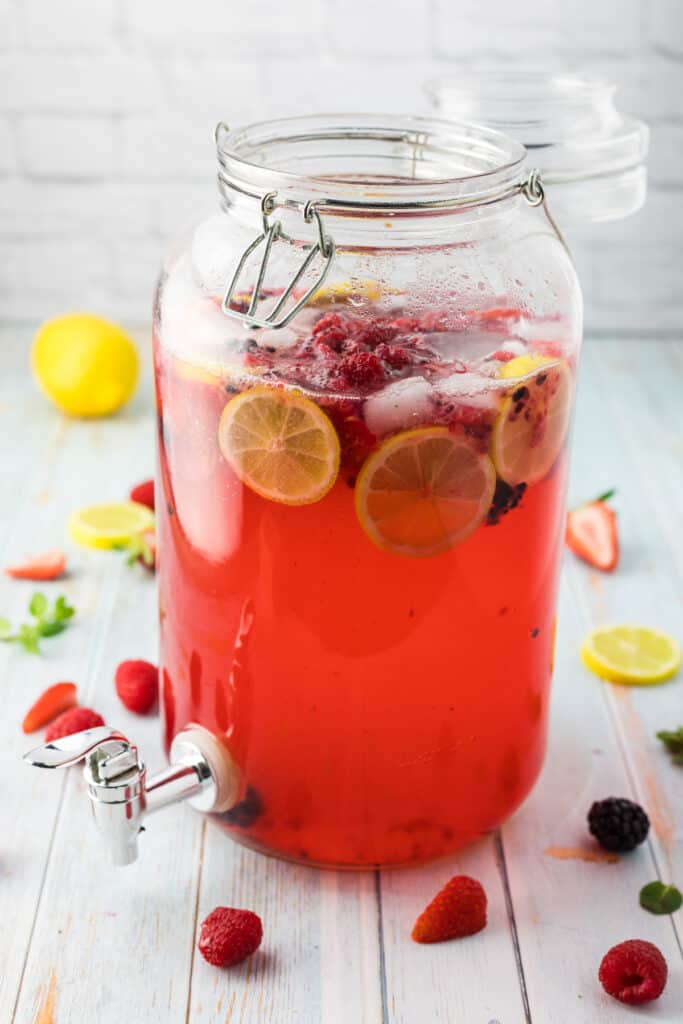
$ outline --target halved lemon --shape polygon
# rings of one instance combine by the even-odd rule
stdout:
[[[154,527],[155,521],[154,514],[145,506],[135,502],[123,502],[88,506],[75,511],[70,517],[68,523],[68,532],[71,539],[76,543],[83,546],[104,549],[112,548],[127,543],[135,536]]]
[[[513,387],[504,401],[493,431],[491,449],[491,455],[499,475],[508,485],[515,486],[521,483],[532,484],[542,479],[555,463],[564,442],[570,422],[573,393],[573,376],[566,362],[553,360],[547,357],[520,356],[504,364],[500,376],[504,378],[519,378],[519,384]]]
[[[416,557],[435,555],[465,540],[485,518],[494,493],[496,477],[490,458],[450,432],[446,427],[429,427],[402,432],[388,439],[365,462],[358,477],[355,490],[356,511],[362,527],[375,544],[389,552]]]
[[[676,673],[681,664],[681,652],[678,642],[670,635],[652,628],[640,626],[617,625],[598,628],[587,635],[580,651],[583,663],[594,673],[604,679],[622,684],[639,685],[653,685],[668,679]]]
[[[253,490],[266,499],[291,505],[311,504],[320,500],[332,487],[338,475],[340,456],[340,445],[334,426],[326,414],[312,401],[297,392],[258,386],[236,396],[227,403],[221,416],[218,432],[220,450],[239,478]]]

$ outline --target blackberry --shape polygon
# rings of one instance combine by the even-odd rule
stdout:
[[[263,801],[257,790],[253,786],[248,786],[244,799],[226,812],[216,815],[230,826],[246,829],[253,825],[263,812]]]
[[[639,805],[627,799],[614,797],[593,803],[588,815],[589,830],[604,849],[613,852],[627,852],[632,850],[646,839],[650,825],[647,814]]]
[[[496,487],[492,503],[487,515],[487,525],[495,525],[500,522],[501,518],[510,511],[518,506],[522,499],[526,490],[527,486],[524,482],[513,487],[499,479],[496,482]]]

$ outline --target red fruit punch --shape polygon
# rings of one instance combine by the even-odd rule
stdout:
[[[17,579],[24,579],[38,581],[46,581],[56,579],[64,573],[66,561],[64,553],[58,549],[54,549],[30,559],[23,563],[6,567],[5,571],[7,575]]]
[[[46,725],[62,713],[75,706],[77,698],[76,685],[70,682],[59,682],[47,688],[37,699],[26,714],[22,723],[22,731],[28,734]]]
[[[606,572],[613,571],[617,565],[619,551],[616,514],[604,501],[598,500],[570,511],[567,518],[566,541],[569,548],[579,557],[592,566]]]

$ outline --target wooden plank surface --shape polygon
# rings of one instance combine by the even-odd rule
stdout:
[[[583,500],[613,484],[618,488],[623,561],[614,577],[597,576],[568,556],[563,581],[549,756],[541,780],[526,804],[501,832],[443,862],[410,871],[365,874],[321,872],[268,859],[233,845],[189,809],[176,806],[150,820],[137,864],[114,872],[96,842],[80,772],[48,773],[27,769],[19,759],[27,744],[18,724],[32,697],[58,678],[73,679],[106,720],[135,734],[152,769],[163,764],[157,719],[141,720],[123,711],[112,690],[113,669],[123,657],[156,657],[154,582],[142,572],[125,568],[120,557],[70,549],[70,577],[49,589],[67,593],[79,611],[72,629],[48,643],[40,660],[0,644],[4,731],[0,759],[5,784],[0,855],[0,1021],[15,1024],[119,1024],[122,1019],[141,1024],[433,1024],[615,1024],[627,1018],[670,1024],[683,1020],[683,914],[653,918],[636,905],[639,887],[657,877],[683,884],[683,770],[674,768],[653,733],[683,723],[683,681],[640,691],[602,685],[581,667],[576,653],[585,630],[604,621],[644,621],[680,634],[683,622],[683,411],[683,343],[600,340],[586,346],[574,448],[573,500]],[[1,563],[61,543],[68,511],[93,500],[117,499],[152,470],[153,417],[148,382],[125,414],[100,424],[65,423],[35,392],[26,372],[26,339],[0,332],[6,368],[0,384],[0,450],[3,500],[0,504]],[[616,864],[558,860],[544,851],[585,841],[585,814],[591,801],[608,795],[632,795],[646,806],[654,823],[649,843]],[[441,884],[457,871],[481,878],[490,898],[490,922],[486,931],[466,942],[419,948],[408,938],[414,918]],[[609,945],[628,937],[650,938],[665,952],[671,971],[667,991],[655,1008],[628,1011],[604,995],[596,980],[597,965]],[[254,908],[266,921],[267,942],[252,960],[229,972],[215,971],[196,952],[197,925],[213,906],[226,903]],[[19,618],[34,587],[1,579],[1,613]]]

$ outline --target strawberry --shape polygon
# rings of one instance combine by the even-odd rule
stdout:
[[[115,674],[115,683],[117,694],[126,708],[138,714],[144,714],[151,710],[157,699],[159,686],[158,671],[156,666],[146,661],[138,659],[124,661],[118,667]]]
[[[205,919],[202,924],[198,946],[200,952],[206,961],[214,966],[227,967],[239,963],[255,952],[262,940],[262,923],[258,915],[250,911],[225,907],[216,907]]]
[[[614,493],[610,491],[591,502],[580,506],[570,511],[567,518],[566,543],[575,554],[592,566],[606,572],[612,571],[617,566],[619,551],[616,512],[605,503]]]
[[[155,572],[156,568],[157,552],[157,537],[155,528],[140,533],[140,539],[142,542],[142,550],[138,557],[138,562],[151,572]]]
[[[44,581],[56,579],[64,573],[66,561],[64,553],[58,549],[54,549],[30,559],[25,562],[12,566],[6,567],[5,572],[13,578],[40,581]]]
[[[26,714],[22,723],[22,729],[24,733],[31,733],[46,725],[62,713],[75,706],[76,702],[76,685],[70,682],[59,682],[47,688],[37,699]]]
[[[59,715],[45,732],[45,743],[82,731],[105,725],[103,718],[93,710],[85,707],[73,707]]]
[[[478,881],[467,876],[454,876],[442,889],[417,919],[412,932],[413,941],[420,943],[432,943],[474,934],[484,928],[487,922],[487,899],[484,889]]]
[[[144,505],[154,511],[155,507],[154,479],[148,479],[133,487],[129,494],[130,500],[138,503]]]

